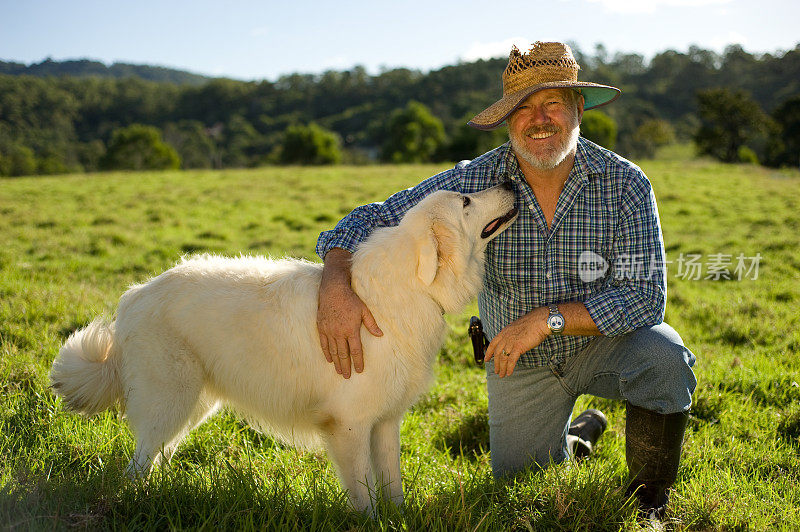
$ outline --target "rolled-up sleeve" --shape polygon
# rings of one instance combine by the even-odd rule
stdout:
[[[316,248],[317,255],[323,259],[328,251],[333,248],[340,248],[353,252],[360,243],[366,239],[375,228],[394,226],[398,224],[406,212],[427,195],[438,190],[461,191],[461,172],[462,164],[454,168],[435,175],[413,187],[397,192],[384,201],[359,206],[346,216],[331,230],[323,232],[318,237]]]
[[[666,266],[663,239],[654,192],[647,178],[641,173],[633,182],[622,201],[614,247],[604,289],[584,301],[585,306],[601,333],[607,336],[615,336],[630,332],[637,328],[655,325],[663,321],[666,301]]]

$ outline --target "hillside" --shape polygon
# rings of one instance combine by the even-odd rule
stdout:
[[[88,60],[61,62],[47,61],[31,66],[0,62],[0,175],[27,175],[124,168],[109,162],[108,149],[117,131],[142,123],[176,152],[183,168],[225,168],[258,166],[276,163],[287,127],[313,123],[333,133],[348,163],[374,162],[390,138],[389,125],[397,113],[421,109],[436,130],[433,151],[411,161],[447,161],[473,158],[504,141],[503,128],[491,134],[466,127],[467,120],[501,96],[500,75],[506,62],[503,58],[447,66],[427,73],[400,68],[371,75],[361,67],[318,74],[291,74],[274,81],[249,82],[200,76],[164,68],[132,65],[106,65]],[[720,54],[692,46],[686,53],[668,49],[648,61],[638,54],[617,54],[611,57],[598,48],[593,55],[574,49],[582,68],[579,79],[619,86],[624,93],[616,103],[588,113],[612,119],[616,134],[603,145],[635,160],[652,157],[657,143],[690,142],[703,121],[698,109],[698,93],[719,88],[739,94],[753,105],[759,118],[758,133],[746,146],[752,156],[747,160],[770,161],[771,145],[783,153],[791,149],[781,145],[780,130],[772,127],[775,112],[789,103],[800,108],[800,44],[795,49],[768,54],[753,54],[733,45]]]
[[[194,86],[203,84],[210,80],[210,77],[181,70],[157,66],[120,63],[116,62],[109,66],[101,62],[88,59],[82,59],[55,61],[49,58],[37,63],[32,63],[28,65],[21,63],[0,61],[0,74],[13,75],[27,75],[39,77],[57,77],[66,76],[78,78],[92,77],[121,79],[128,78],[137,78],[149,81],[171,83]]]

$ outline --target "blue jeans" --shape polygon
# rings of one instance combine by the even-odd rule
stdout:
[[[575,401],[579,395],[588,394],[604,398],[626,400],[634,405],[663,414],[687,411],[691,405],[691,397],[697,383],[692,368],[696,358],[684,345],[678,333],[668,325],[663,323],[652,327],[647,327],[616,337],[597,337],[580,352],[566,361],[563,365],[534,368],[516,366],[513,375],[501,379],[496,375],[491,361],[486,365],[489,406],[490,448],[493,474],[498,477],[516,473],[534,463],[545,468],[552,461],[558,463],[568,458],[566,437]]]

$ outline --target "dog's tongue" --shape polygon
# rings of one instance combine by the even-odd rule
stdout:
[[[502,218],[496,218],[484,227],[483,231],[481,236],[485,238],[486,236],[491,235],[502,222]]]
[[[509,212],[502,216],[494,219],[487,224],[483,229],[481,235],[482,238],[487,238],[497,231],[501,225],[508,221],[513,219],[517,214],[517,208],[512,208]]]

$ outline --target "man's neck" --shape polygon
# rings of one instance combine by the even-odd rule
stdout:
[[[558,165],[554,169],[544,170],[536,168],[526,161],[521,157],[517,157],[518,164],[524,175],[527,182],[532,189],[537,190],[548,190],[561,192],[568,178],[574,164],[575,156],[574,150]]]

